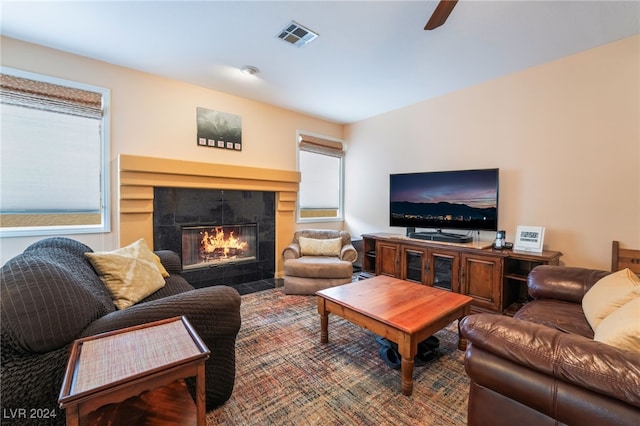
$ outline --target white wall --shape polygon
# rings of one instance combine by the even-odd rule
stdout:
[[[388,181],[390,173],[499,167],[500,171],[499,228],[507,230],[507,240],[512,242],[517,225],[538,225],[546,227],[545,248],[564,252],[562,263],[573,266],[587,266],[610,269],[611,240],[620,240],[623,246],[640,249],[640,36],[630,38],[555,61],[451,94],[388,113],[348,126],[345,133],[349,146],[346,163],[346,229],[355,235],[379,231],[404,233],[404,229],[388,227]],[[491,239],[493,235],[486,233],[483,237]]]

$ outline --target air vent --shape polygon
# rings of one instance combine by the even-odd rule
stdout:
[[[279,33],[278,37],[284,41],[292,44],[297,47],[301,47],[309,43],[318,37],[318,34],[308,29],[293,21],[287,26]]]

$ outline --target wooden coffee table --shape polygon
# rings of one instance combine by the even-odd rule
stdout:
[[[328,314],[333,313],[357,325],[398,344],[398,348],[401,356],[402,393],[408,396],[412,394],[414,361],[418,343],[454,321],[462,318],[470,313],[471,297],[426,286],[386,276],[377,276],[373,278],[323,290],[316,292],[321,324],[321,343],[328,343]],[[466,340],[459,334],[458,346],[461,351],[466,349]]]

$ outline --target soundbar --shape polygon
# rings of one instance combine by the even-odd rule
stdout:
[[[417,239],[434,241],[437,242],[463,243],[467,243],[472,242],[472,237],[467,235],[454,234],[450,233],[434,232],[409,232],[407,237]]]

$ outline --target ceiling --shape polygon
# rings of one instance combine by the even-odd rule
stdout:
[[[459,1],[446,23],[433,31],[423,30],[438,1],[125,1],[2,1],[0,33],[6,36],[264,102],[341,123],[350,123],[451,92],[636,34],[640,32],[640,1]],[[319,37],[306,46],[296,47],[281,40],[276,35],[292,20],[318,33]],[[252,65],[261,70],[252,79],[237,70],[244,65]]]

